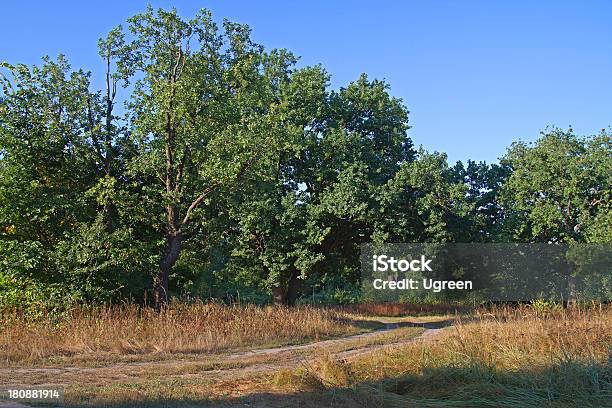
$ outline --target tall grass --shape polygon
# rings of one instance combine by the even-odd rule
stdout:
[[[160,313],[133,305],[91,308],[75,308],[60,319],[40,318],[33,321],[17,312],[3,312],[0,316],[0,361],[7,363],[39,362],[51,356],[68,356],[92,353],[131,354],[156,353],[211,353],[243,347],[295,343],[313,339],[351,334],[361,331],[342,312],[310,307],[263,307],[234,305],[229,306],[212,303],[194,305],[176,304]]]
[[[316,384],[326,389],[349,389],[377,394],[384,406],[451,407],[612,407],[612,309],[603,306],[586,308],[566,309],[552,307],[547,310],[526,306],[513,307],[497,307],[479,311],[474,319],[460,323],[428,341],[395,348],[352,361],[337,361],[328,357],[317,361],[306,370],[298,370],[287,380],[286,375],[282,382],[310,387]]]

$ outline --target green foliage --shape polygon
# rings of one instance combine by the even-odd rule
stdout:
[[[386,242],[460,242],[466,239],[473,204],[466,199],[467,187],[464,183],[456,181],[453,173],[446,163],[446,155],[437,153],[430,154],[421,149],[415,161],[404,165],[387,185],[383,192],[384,211],[388,214],[384,221],[384,228],[390,232],[380,234]]]
[[[574,135],[572,131],[565,132],[555,129],[545,134],[534,144],[515,143],[508,152],[505,159],[514,171],[501,191],[501,201],[506,210],[506,232],[514,239],[526,242],[591,242],[610,243],[611,228],[610,217],[612,186],[612,148],[610,135],[604,131],[599,135],[589,138],[580,138]]]
[[[27,307],[43,303],[103,302],[124,299],[143,300],[153,294],[186,299],[221,298],[229,301],[278,302],[352,303],[359,299],[359,245],[370,242],[492,242],[496,241],[612,243],[610,200],[612,158],[609,132],[585,139],[554,128],[534,144],[515,143],[500,164],[466,162],[449,167],[445,153],[416,151],[409,137],[408,112],[402,101],[392,96],[387,83],[363,76],[336,91],[329,88],[330,76],[321,66],[295,68],[297,58],[287,50],[268,50],[251,39],[249,27],[227,21],[219,26],[205,9],[188,21],[173,11],[146,9],[99,41],[99,54],[105,65],[105,89],[92,91],[89,72],[72,69],[64,55],[31,67],[1,63],[0,100],[0,305]],[[114,112],[118,100],[126,101],[124,116]]]
[[[558,302],[552,300],[538,299],[531,302],[530,306],[536,313],[536,315],[540,316],[544,316],[557,313],[562,310],[562,305]]]

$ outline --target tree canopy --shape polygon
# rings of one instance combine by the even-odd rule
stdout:
[[[344,303],[359,298],[359,245],[370,242],[575,242],[612,243],[610,200],[612,170],[611,137],[607,131],[591,137],[577,137],[571,130],[550,129],[533,144],[516,142],[498,164],[470,161],[449,166],[446,154],[416,149],[409,137],[409,112],[401,100],[392,96],[388,83],[363,76],[336,90],[330,88],[330,75],[322,66],[298,67],[296,56],[284,49],[267,50],[252,40],[249,26],[226,21],[219,26],[206,9],[187,21],[173,11],[147,9],[99,40],[99,53],[105,67],[103,90],[91,89],[92,72],[72,69],[66,57],[44,58],[40,66],[2,64],[0,107],[0,305],[22,305],[131,299],[164,305],[171,297],[231,299],[240,296],[251,301],[293,303],[304,297]]]

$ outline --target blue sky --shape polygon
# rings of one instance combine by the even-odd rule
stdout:
[[[301,57],[300,65],[322,64],[332,75],[332,86],[338,88],[357,78],[361,72],[389,81],[392,95],[402,98],[410,110],[411,136],[415,143],[428,149],[448,152],[450,162],[468,159],[495,161],[515,139],[534,140],[545,126],[573,127],[577,134],[592,134],[612,124],[612,1],[391,1],[305,1],[298,3],[283,1],[92,1],[8,1],[2,4],[3,21],[0,25],[0,61],[38,63],[42,55],[66,54],[74,67],[91,69],[101,85],[101,64],[97,56],[97,39],[113,27],[151,4],[155,7],[176,8],[183,17],[191,17],[200,7],[210,8],[218,21],[225,18],[250,25],[256,41],[270,48],[288,48]]]

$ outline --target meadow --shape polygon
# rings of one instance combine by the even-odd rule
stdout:
[[[506,307],[477,310],[471,318],[457,323],[432,341],[416,343],[397,348],[389,349],[371,356],[354,360],[338,360],[326,356],[306,367],[279,373],[275,378],[276,383],[296,390],[339,391],[347,407],[364,397],[374,406],[457,407],[612,407],[612,309],[600,305],[588,308],[563,309],[559,307]]]
[[[343,407],[366,406],[465,407],[607,407],[612,399],[612,308],[597,303],[568,309],[551,303],[513,306],[496,306],[455,313],[416,316],[401,312],[400,304],[335,307],[266,307],[214,304],[191,305],[177,304],[160,313],[131,306],[76,309],[61,319],[29,319],[14,313],[3,313],[0,334],[0,381],[15,384],[60,384],[66,389],[66,406],[262,406]]]
[[[104,307],[78,307],[60,315],[45,313],[33,318],[13,310],[6,310],[0,316],[0,364],[39,364],[51,361],[57,363],[62,358],[79,357],[94,361],[98,358],[106,360],[129,356],[134,360],[137,356],[154,358],[180,353],[215,353],[228,350],[299,343],[355,334],[375,328],[376,323],[353,321],[349,314],[339,310],[309,307],[305,306],[292,308],[279,306],[259,307],[252,305],[224,305],[217,303],[195,304],[190,305],[177,303],[159,312],[152,309],[129,304]]]

